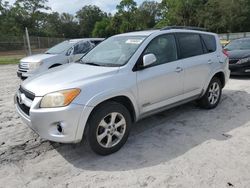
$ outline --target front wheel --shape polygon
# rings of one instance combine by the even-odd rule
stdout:
[[[127,140],[130,131],[131,123],[131,118],[129,113],[126,107],[121,104],[114,102],[106,102],[97,108],[90,117],[88,124],[88,129],[87,136],[89,144],[92,150],[98,154],[103,155],[107,155],[113,153],[117,151],[124,145]]]
[[[198,102],[201,107],[207,109],[211,109],[215,108],[219,104],[221,97],[222,89],[222,85],[220,80],[216,77],[214,77],[211,81],[205,94]]]

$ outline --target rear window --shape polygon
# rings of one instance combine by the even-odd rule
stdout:
[[[201,36],[204,42],[205,46],[205,49],[206,47],[208,53],[215,52],[216,50],[216,40],[214,36],[213,35],[209,35],[203,34]]]
[[[180,50],[180,57],[183,58],[187,58],[203,54],[203,48],[200,36],[198,35],[200,34],[184,33],[178,33],[177,36],[179,44]]]

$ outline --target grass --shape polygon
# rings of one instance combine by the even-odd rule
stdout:
[[[17,56],[0,56],[0,65],[12,64],[16,64],[19,63],[19,60],[24,57],[19,55]]]

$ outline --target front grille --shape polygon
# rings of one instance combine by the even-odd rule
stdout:
[[[229,64],[236,64],[239,60],[240,59],[229,59]]]
[[[29,107],[24,104],[20,104],[19,100],[18,96],[16,100],[19,107],[25,114],[29,116],[30,112],[30,107]]]
[[[16,98],[17,103],[19,107],[25,114],[29,116],[30,114],[30,108],[31,107],[27,106],[21,102],[20,102],[21,100],[19,99],[20,95],[17,95]],[[24,96],[32,101],[34,100],[35,96],[33,93],[28,91],[24,89],[20,86],[19,91],[20,93],[26,95]]]
[[[33,101],[35,97],[35,96],[36,95],[31,92],[24,89],[20,86],[19,91],[22,93],[28,98]]]

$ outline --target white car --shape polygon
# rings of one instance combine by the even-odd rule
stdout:
[[[91,147],[97,154],[106,155],[117,151],[125,144],[133,123],[147,116],[190,101],[197,100],[201,107],[208,109],[213,109],[219,104],[223,88],[227,82],[230,74],[227,54],[223,50],[217,34],[189,29],[181,28],[166,28],[159,30],[127,33],[110,37],[86,54],[79,62],[58,67],[36,76],[29,78],[22,83],[15,97],[15,106],[22,119],[36,132],[43,138],[57,142],[70,143],[80,142],[85,135]]]
[[[56,45],[48,50],[43,54],[39,54],[26,57],[20,60],[19,66],[18,67],[17,76],[21,78],[21,79],[25,79],[35,74],[40,73],[49,69],[55,67],[68,63],[78,61],[82,56],[93,48],[98,44],[104,40],[103,38],[85,38],[83,39],[77,39],[67,40],[60,43]]]

